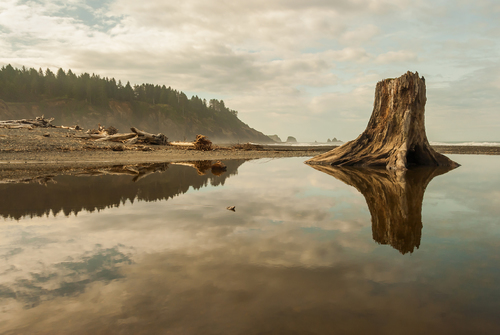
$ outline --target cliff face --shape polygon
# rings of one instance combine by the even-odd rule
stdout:
[[[383,166],[389,169],[403,170],[413,166],[423,165],[428,166],[444,166],[455,167],[459,165],[433,150],[426,137],[424,116],[426,99],[426,91],[425,80],[416,73],[408,72],[401,77],[394,79],[387,79],[380,82],[376,85],[374,108],[366,129],[358,138],[326,153],[310,159],[307,163],[312,164],[347,166]]]
[[[282,143],[282,141],[279,137],[279,136],[275,134],[276,135],[267,135],[269,138],[275,142],[280,143]]]
[[[272,141],[269,137],[245,124],[235,116],[215,111],[211,114],[202,114],[188,113],[180,114],[172,109],[169,105],[152,105],[141,102],[110,101],[108,106],[98,107],[93,106],[83,101],[78,101],[71,99],[59,99],[32,103],[15,103],[0,101],[0,119],[4,120],[13,119],[32,118],[43,115],[55,118],[53,125],[78,125],[86,129],[96,128],[98,124],[106,126],[113,126],[121,132],[128,132],[131,126],[153,133],[163,133],[171,140],[194,140],[197,134],[202,134],[215,142],[248,142],[271,143]]]

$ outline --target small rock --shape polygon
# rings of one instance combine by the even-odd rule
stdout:
[[[46,137],[50,137],[50,133],[44,133],[43,136]]]
[[[226,208],[228,209],[226,210],[230,210],[234,212],[235,212],[235,206],[230,206]]]

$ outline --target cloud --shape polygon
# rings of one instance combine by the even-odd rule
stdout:
[[[344,44],[351,45],[359,45],[370,40],[381,33],[381,29],[375,25],[369,24],[369,25],[358,27],[353,30],[348,31],[344,33],[340,36],[339,41]]]
[[[89,72],[138,84],[145,82],[166,85],[201,96],[235,102],[230,107],[238,110],[243,120],[259,130],[267,130],[273,115],[289,115],[288,119],[276,124],[273,133],[309,130],[303,137],[314,140],[318,100],[325,94],[345,94],[387,77],[396,77],[411,69],[425,75],[431,85],[437,85],[437,78],[443,87],[481,68],[490,67],[500,53],[495,15],[498,6],[494,1],[484,0],[473,6],[467,1],[461,1],[454,7],[445,2],[411,2],[407,0],[268,1],[232,2],[221,0],[191,0],[175,3],[160,1],[140,2],[129,0],[99,2],[21,1],[7,0],[0,3],[0,62],[16,66],[70,68],[77,73]],[[440,125],[451,141],[455,134]],[[489,99],[499,94],[488,89]],[[439,93],[432,96],[441,104]],[[482,120],[474,120],[478,127]],[[322,133],[325,138],[332,134]]]
[[[399,51],[390,51],[386,53],[378,55],[375,61],[383,64],[399,62],[415,62],[417,61],[417,57],[415,53],[408,51],[403,50]]]

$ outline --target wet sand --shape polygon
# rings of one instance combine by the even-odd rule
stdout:
[[[85,133],[58,128],[38,128],[33,130],[19,129],[6,129],[0,128],[0,180],[18,179],[22,177],[28,178],[47,174],[76,173],[92,168],[107,167],[117,165],[131,165],[145,163],[157,163],[166,162],[244,159],[299,157],[310,157],[333,149],[337,145],[325,146],[301,146],[279,145],[256,146],[249,150],[237,149],[230,144],[218,145],[214,150],[208,151],[187,150],[170,146],[140,145],[124,146],[120,144],[109,142],[99,142],[77,138]],[[435,146],[436,151],[445,154],[471,154],[494,155],[500,154],[500,147],[442,146]]]

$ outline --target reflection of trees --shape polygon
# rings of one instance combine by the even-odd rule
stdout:
[[[226,179],[237,173],[238,168],[245,160],[224,161],[227,167],[227,173],[209,173],[205,170],[201,176],[199,170],[191,162],[185,166],[166,163],[116,166],[106,169],[98,169],[90,170],[83,176],[55,176],[50,183],[40,183],[37,178],[32,184],[25,181],[17,183],[0,184],[0,216],[17,219],[26,216],[42,216],[62,212],[66,215],[79,212],[83,210],[90,211],[98,210],[109,207],[116,207],[123,203],[136,200],[147,201],[154,201],[168,199],[187,192],[190,188],[199,189],[210,184],[214,186],[224,185]]]
[[[366,199],[372,218],[372,227],[373,239],[380,244],[389,244],[402,253],[413,252],[414,248],[418,248],[420,244],[422,224],[421,212],[423,199],[425,190],[430,181],[436,176],[448,172],[451,168],[437,167],[420,167],[404,171],[395,172],[384,169],[348,167],[336,167],[315,165],[314,168],[333,176],[345,183],[356,188]]]

